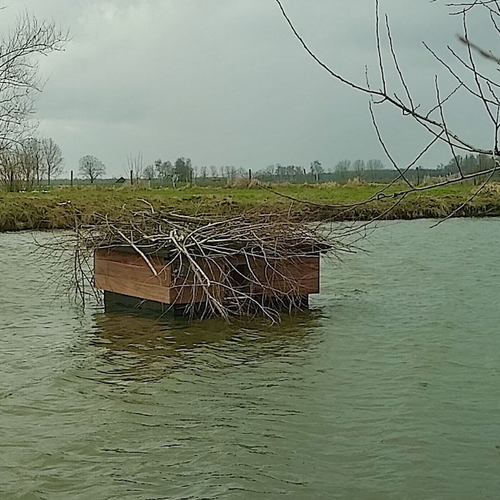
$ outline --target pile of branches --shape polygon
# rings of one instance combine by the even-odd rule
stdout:
[[[297,259],[324,254],[339,256],[351,248],[344,241],[349,230],[338,226],[327,228],[321,224],[313,224],[297,221],[282,215],[247,214],[229,218],[206,216],[191,216],[174,213],[156,212],[151,205],[147,211],[123,211],[121,216],[112,220],[105,215],[96,214],[93,225],[77,227],[64,246],[72,249],[73,283],[83,301],[88,292],[98,295],[94,285],[92,267],[94,253],[98,250],[112,249],[135,252],[146,262],[154,276],[159,273],[153,259],[159,255],[177,274],[176,283],[184,276],[184,287],[196,286],[203,291],[203,301],[195,300],[185,306],[187,313],[203,317],[216,315],[228,318],[234,315],[263,314],[273,321],[279,320],[279,311],[300,307],[303,298],[290,277],[280,275],[285,280],[289,280],[289,289],[284,295],[282,290],[274,289],[270,281],[258,277],[252,270],[257,259],[266,266],[266,273],[281,273],[279,264],[288,259]],[[245,262],[247,272],[238,276],[241,271],[236,262]],[[249,293],[248,286],[260,289],[260,294]],[[243,282],[246,286],[237,286]]]

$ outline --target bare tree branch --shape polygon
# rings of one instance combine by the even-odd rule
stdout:
[[[385,34],[391,65],[389,69],[384,61],[383,40],[380,28],[380,7],[379,0],[374,0],[375,12],[375,39],[378,69],[381,81],[381,89],[373,88],[369,80],[367,65],[365,69],[365,84],[360,84],[348,79],[322,61],[320,57],[313,52],[300,34],[287,14],[280,0],[276,0],[282,15],[302,47],[312,59],[336,80],[354,90],[370,96],[369,110],[375,133],[382,148],[398,175],[390,186],[402,181],[406,187],[395,192],[387,193],[387,186],[361,204],[388,198],[401,198],[412,192],[416,193],[478,178],[484,180],[492,179],[500,168],[499,160],[500,98],[497,94],[500,84],[478,68],[475,56],[480,56],[487,62],[500,63],[500,57],[472,42],[468,29],[467,17],[474,10],[482,9],[495,32],[500,34],[500,0],[475,0],[468,2],[452,2],[447,4],[451,9],[450,15],[462,15],[462,33],[457,38],[466,49],[467,57],[462,57],[449,45],[447,49],[458,65],[458,69],[423,42],[425,48],[457,82],[455,88],[442,96],[438,76],[434,75],[434,92],[436,96],[436,103],[425,110],[415,103],[405,74],[397,56],[395,40],[392,35],[388,16],[385,16]],[[384,140],[376,119],[375,105],[385,105],[399,110],[403,116],[411,117],[431,138],[422,148],[413,161],[403,168],[395,160]],[[458,99],[461,94],[467,95],[484,108],[487,118],[493,127],[491,148],[481,146],[454,132],[446,117],[445,106]],[[458,177],[450,178],[430,186],[415,186],[408,180],[407,173],[425,153],[439,142],[448,144],[459,173]],[[464,173],[458,151],[472,154],[485,155],[493,161],[493,165],[484,166],[477,171]],[[388,76],[392,72],[396,75],[404,97],[398,95],[398,90],[388,87]]]

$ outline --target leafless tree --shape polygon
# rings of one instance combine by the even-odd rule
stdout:
[[[385,169],[385,167],[381,160],[377,159],[371,159],[366,162],[366,170],[372,171]]]
[[[335,165],[334,170],[335,172],[341,180],[345,181],[347,177],[349,169],[350,170],[351,170],[352,164],[350,160],[346,159],[340,161]]]
[[[41,148],[43,155],[43,161],[45,165],[45,169],[47,176],[47,182],[49,186],[51,182],[51,179],[61,174],[63,166],[63,159],[61,150],[59,146],[50,138],[45,138],[40,142]]]
[[[27,186],[31,187],[34,183],[39,184],[43,179],[45,175],[45,165],[43,161],[43,152],[40,140],[32,136],[21,141],[16,149],[19,158],[18,160],[21,167],[22,174],[25,179]]]
[[[17,143],[12,143],[9,148],[4,148],[0,153],[0,184],[2,184],[10,191],[17,191],[21,189],[31,188],[36,184],[38,184],[47,176],[50,185],[50,176],[59,174],[62,167],[62,158],[60,149],[52,139],[45,139],[41,140],[31,137],[22,140]]]
[[[143,176],[145,180],[151,181],[155,179],[156,172],[155,170],[155,166],[154,164],[150,164],[145,167],[143,171]]]
[[[217,166],[213,165],[211,165],[210,168],[211,177],[214,178],[218,178],[219,176],[219,170]]]
[[[192,184],[195,185],[196,185],[196,180],[198,176],[199,172],[199,167],[197,166],[193,166],[192,169],[192,173],[191,177],[192,179]]]
[[[438,75],[434,76],[431,89],[435,101],[426,107],[417,101],[397,56],[397,47],[392,35],[388,15],[381,19],[379,0],[374,0],[375,12],[374,18],[378,67],[379,88],[372,86],[370,73],[366,70],[365,82],[360,83],[347,78],[323,61],[310,47],[298,31],[285,10],[281,0],[275,0],[294,35],[311,58],[336,80],[369,98],[369,114],[379,141],[390,163],[397,170],[397,178],[364,203],[377,199],[392,198],[399,201],[410,193],[477,178],[481,178],[481,184],[471,198],[485,185],[500,168],[500,80],[492,76],[491,65],[500,65],[500,58],[487,47],[482,47],[474,42],[474,34],[469,33],[469,20],[472,13],[484,16],[483,28],[491,30],[496,36],[500,35],[500,0],[475,0],[449,3],[450,15],[462,17],[462,32],[457,36],[458,48],[448,45],[444,50],[446,57],[423,42],[424,48],[441,66],[444,73],[455,81],[454,88],[444,92]],[[413,120],[427,135],[427,139],[416,156],[403,166],[395,160],[382,135],[376,116],[376,108],[380,106],[388,106],[400,111],[403,118]],[[466,137],[459,135],[446,117],[450,104],[462,98],[472,98],[478,106],[482,108],[491,125],[490,145],[480,146]],[[458,175],[431,186],[419,186],[412,183],[408,177],[409,170],[417,167],[422,156],[439,143],[446,143],[458,167]],[[484,168],[468,173],[464,172],[458,161],[460,153],[483,155],[493,160]],[[402,182],[404,187],[393,192],[396,181]],[[488,67],[479,63],[481,59],[490,63]],[[395,87],[389,82],[398,82]]]
[[[104,165],[99,159],[91,155],[87,155],[79,159],[79,174],[83,177],[90,180],[91,184],[99,177],[105,174],[106,170]]]
[[[36,183],[37,185],[43,176],[43,167],[40,148],[38,139],[33,138],[27,138],[18,143],[12,143],[9,148],[3,149],[0,154],[0,179],[3,185],[10,191],[18,191],[22,189],[32,189]]]
[[[200,166],[200,176],[204,183],[206,181],[207,175],[207,167],[205,166]]]
[[[137,181],[143,177],[144,164],[142,154],[140,151],[136,155],[130,154],[127,157],[127,177],[132,171],[133,178]]]
[[[0,148],[4,149],[20,139],[34,126],[29,120],[34,110],[34,97],[43,89],[43,83],[38,74],[38,64],[34,56],[39,55],[47,55],[52,52],[63,50],[65,44],[68,40],[68,34],[62,31],[52,22],[40,21],[27,14],[23,14],[18,19],[15,25],[9,30],[7,35],[0,38]]]
[[[164,163],[161,159],[155,160],[155,168],[157,176],[163,184],[165,183],[169,177],[172,177],[174,169],[174,167],[170,161],[165,161]]]
[[[19,191],[27,186],[23,165],[20,160],[19,151],[9,148],[11,149],[5,149],[0,152],[0,183],[4,185],[8,191]]]
[[[355,171],[358,176],[362,175],[365,169],[365,162],[362,160],[358,159],[354,161],[352,165],[354,171]]]
[[[68,40],[68,33],[62,31],[52,22],[40,21],[27,14],[22,14],[6,35],[0,37],[0,183],[5,185],[9,191],[32,187],[35,181],[39,182],[43,178],[45,166],[41,160],[41,152],[38,140],[26,137],[32,136],[36,123],[30,119],[34,110],[35,95],[43,89],[43,83],[39,76],[36,56],[47,55],[52,52],[63,50],[65,44]]]

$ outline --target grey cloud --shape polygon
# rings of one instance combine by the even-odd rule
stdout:
[[[68,169],[76,167],[80,155],[92,154],[103,160],[111,174],[120,175],[128,153],[141,150],[147,162],[159,157],[172,160],[177,156],[190,156],[196,165],[230,164],[257,169],[276,162],[308,165],[314,158],[331,167],[342,158],[383,158],[367,113],[367,99],[332,79],[307,56],[291,33],[273,0],[174,1],[168,0],[69,2],[65,0],[25,0],[14,8],[22,8],[21,4],[41,17],[52,18],[71,29],[72,39],[64,53],[52,55],[41,61],[42,76],[49,79],[38,104],[42,134],[53,137],[63,149]],[[364,82],[365,63],[369,65],[372,85],[380,85],[374,41],[373,0],[344,2],[325,0],[310,2],[287,0],[284,4],[301,33],[318,55],[339,72],[360,83]],[[428,103],[434,100],[433,74],[442,70],[420,43],[423,39],[443,54],[447,43],[453,43],[461,22],[448,17],[443,3],[423,3],[410,0],[384,0],[381,9],[389,13],[399,58],[419,102]],[[380,111],[381,125],[396,156],[404,163],[423,140],[418,130],[394,113]],[[479,123],[472,127],[462,116],[475,106],[468,101],[450,110],[461,132],[477,134],[489,129]],[[441,148],[427,158],[429,162],[446,161],[449,153]],[[452,80],[443,73],[443,85],[451,88]],[[387,77],[396,84],[396,74]]]

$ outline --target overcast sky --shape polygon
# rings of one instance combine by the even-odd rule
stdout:
[[[286,24],[275,0],[14,0],[2,14],[4,27],[24,9],[40,18],[52,19],[70,31],[71,39],[64,52],[52,54],[40,61],[41,76],[48,80],[36,106],[40,135],[53,138],[60,146],[66,161],[65,171],[78,168],[78,159],[85,154],[95,155],[105,163],[109,177],[124,175],[128,156],[141,152],[146,164],[158,159],[174,161],[179,156],[191,157],[194,165],[227,165],[257,169],[276,163],[308,166],[315,159],[331,170],[339,160],[378,158],[389,165],[376,138],[368,113],[368,98],[334,80],[304,52]],[[378,86],[374,25],[374,0],[282,0],[298,30],[317,55],[338,72],[362,84],[367,64],[372,86]],[[455,36],[460,30],[460,18],[450,18],[444,3],[425,0],[381,0],[381,10],[389,15],[399,58],[418,102],[427,103],[434,101],[434,74],[440,72],[444,89],[451,80],[422,45],[422,39],[446,57],[446,43],[460,48]],[[410,161],[425,141],[421,133],[398,114],[379,108],[380,123],[386,139],[398,162]],[[448,107],[455,130],[489,147],[491,133],[481,108],[459,98]],[[420,162],[432,167],[451,158],[450,152],[439,147]],[[478,41],[486,44],[487,36],[480,29]]]

